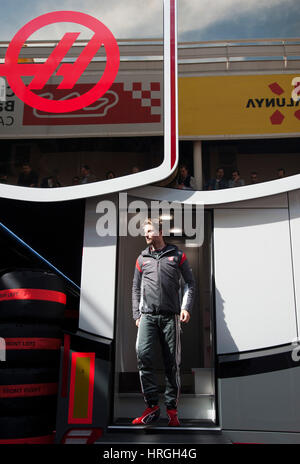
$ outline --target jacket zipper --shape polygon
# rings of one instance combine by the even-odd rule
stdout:
[[[161,289],[161,280],[160,263],[160,259],[157,259],[158,263],[158,270],[159,286],[159,293],[160,291],[159,300],[159,308],[160,308],[162,304],[161,299],[162,292]]]
[[[159,305],[161,308],[161,293],[162,295],[161,286],[161,280],[160,263],[160,258],[166,254],[167,254],[171,251],[175,249],[173,248],[171,249],[166,251],[162,254],[161,254],[159,258],[157,257],[155,258],[157,262],[157,272],[159,283]],[[147,253],[143,256],[147,256],[152,258],[153,260],[153,255],[151,254],[147,254]]]

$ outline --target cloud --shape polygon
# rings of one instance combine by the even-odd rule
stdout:
[[[101,21],[110,28],[115,36],[121,38],[141,38],[162,37],[163,33],[163,4],[162,0],[149,0],[145,1],[141,0],[69,0],[37,0],[12,0],[2,7],[0,36],[0,40],[9,41],[18,30],[25,24],[32,19],[47,12],[67,10],[68,11],[80,11],[92,15]],[[29,39],[36,40],[57,39],[57,34],[61,34],[65,30],[62,24],[57,24],[50,27],[44,28]],[[76,25],[78,31],[82,31],[82,38],[86,38],[90,35],[86,33],[86,29]]]
[[[44,0],[38,2],[37,11],[37,15],[42,14],[48,11],[66,10],[83,12],[95,17],[105,24],[113,33],[118,38],[137,38],[162,37],[163,33],[163,4],[161,0],[150,0],[143,2],[140,0],[126,0],[120,2],[120,0],[108,0],[96,2],[93,0],[85,0],[83,3],[82,0],[53,0],[50,8],[48,1]],[[62,30],[59,24],[53,27],[56,33]],[[81,38],[87,38],[86,30],[82,29],[83,33]],[[41,31],[40,35],[45,39],[45,34]]]
[[[179,3],[179,40],[186,41],[206,41],[251,38],[275,38],[298,37],[300,30],[300,18],[298,0],[260,0],[249,0],[246,2],[239,0],[214,0],[214,12],[209,7],[209,0],[203,0],[198,6],[200,21],[195,17],[196,1],[192,0],[181,0]]]
[[[300,12],[297,6],[298,0],[182,0],[178,0],[178,16],[179,40],[213,40],[231,38],[242,38],[246,36],[266,37],[265,32],[274,37],[281,35],[291,36],[288,30],[300,31]],[[151,38],[162,37],[162,0],[50,0],[12,0],[2,5],[0,40],[10,40],[16,31],[29,20],[47,12],[61,10],[81,11],[96,17],[110,28],[116,37],[123,38]],[[57,39],[64,31],[62,24],[57,24],[40,31],[33,37],[36,39]],[[87,29],[76,27],[83,32],[81,38],[88,38]],[[288,13],[293,10],[293,14]]]
[[[220,22],[230,19],[234,22],[238,17],[250,14],[253,16],[253,12],[258,17],[262,14],[270,13],[284,2],[281,0],[214,0],[200,0],[179,0],[178,6],[179,10],[179,31],[182,33],[191,30],[206,28]],[[291,5],[294,0],[284,0],[285,7],[288,8],[290,3]]]

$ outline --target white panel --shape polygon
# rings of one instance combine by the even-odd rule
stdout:
[[[113,339],[114,321],[115,289],[116,258],[117,236],[109,236],[101,237],[97,234],[96,227],[100,214],[96,213],[96,207],[100,200],[116,200],[116,196],[110,195],[111,196],[93,198],[86,201],[86,205],[84,235],[84,242],[82,266],[79,328],[97,335]],[[114,214],[114,224],[116,224],[117,218]]]
[[[152,186],[146,186],[133,189],[130,191],[130,195],[150,199],[163,199],[163,197],[169,201],[182,201],[186,203],[212,205],[219,205],[227,203],[243,201],[275,195],[295,190],[300,188],[300,174],[295,175],[256,184],[243,186],[238,188],[233,188],[211,191],[179,191],[175,189]]]
[[[289,192],[290,225],[291,229],[291,234],[293,258],[294,277],[295,291],[295,295],[297,312],[298,328],[298,335],[299,333],[300,311],[300,190]]]
[[[288,209],[243,209],[239,210],[214,210],[215,275],[216,289],[217,346],[217,353],[229,353],[257,349],[291,342],[296,336],[296,320],[290,242],[288,214]]]
[[[251,200],[247,200],[236,202],[222,204],[217,206],[217,208],[288,208],[288,202],[287,193],[283,193],[281,194],[256,198]]]

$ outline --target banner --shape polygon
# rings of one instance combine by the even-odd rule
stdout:
[[[292,98],[292,79],[297,76],[293,74],[270,74],[268,75],[240,75],[192,77],[184,77],[179,80],[179,136],[184,137],[212,138],[216,136],[234,136],[239,135],[244,136],[300,133],[300,102],[295,102]]]
[[[234,136],[259,136],[281,134],[296,134],[300,132],[300,102],[295,102],[292,96],[292,79],[298,76],[294,74],[271,74],[267,75],[203,76],[179,77],[179,136],[185,138],[208,138]],[[105,95],[90,106],[67,114],[46,113],[28,106],[22,102],[7,87],[6,102],[0,102],[0,138],[68,137],[72,136],[83,137],[98,136],[163,135],[163,84],[161,75],[137,73],[133,76],[120,75]],[[45,97],[59,99],[74,98],[75,93],[80,95],[93,85],[90,76],[71,90],[59,90],[56,83],[51,81],[38,93]]]
[[[105,95],[94,103],[82,109],[68,113],[47,113],[28,106],[15,96],[11,89],[7,87],[6,102],[0,102],[0,138],[21,138],[54,137],[58,136],[65,137],[74,136],[78,137],[124,135],[163,135],[163,91],[162,76],[146,75],[137,75],[117,78]],[[57,83],[51,82],[41,90],[35,92],[40,96],[57,100],[67,100],[83,94],[93,85],[90,77],[77,84],[70,90],[61,90],[57,88]]]

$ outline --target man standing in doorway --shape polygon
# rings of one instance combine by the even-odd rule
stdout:
[[[138,328],[136,347],[141,386],[145,402],[147,406],[143,414],[132,421],[133,424],[148,424],[157,420],[160,414],[158,389],[155,378],[154,365],[154,355],[157,342],[161,345],[165,371],[166,386],[165,393],[165,403],[169,420],[169,426],[179,426],[177,407],[180,390],[180,367],[181,357],[180,334],[180,324],[189,322],[194,300],[195,283],[194,278],[185,254],[174,245],[166,244],[162,234],[162,224],[160,220],[146,219],[144,226],[144,230],[147,247],[137,258],[132,288],[133,318]],[[184,293],[181,304],[180,299],[180,281],[181,275],[185,282]]]

